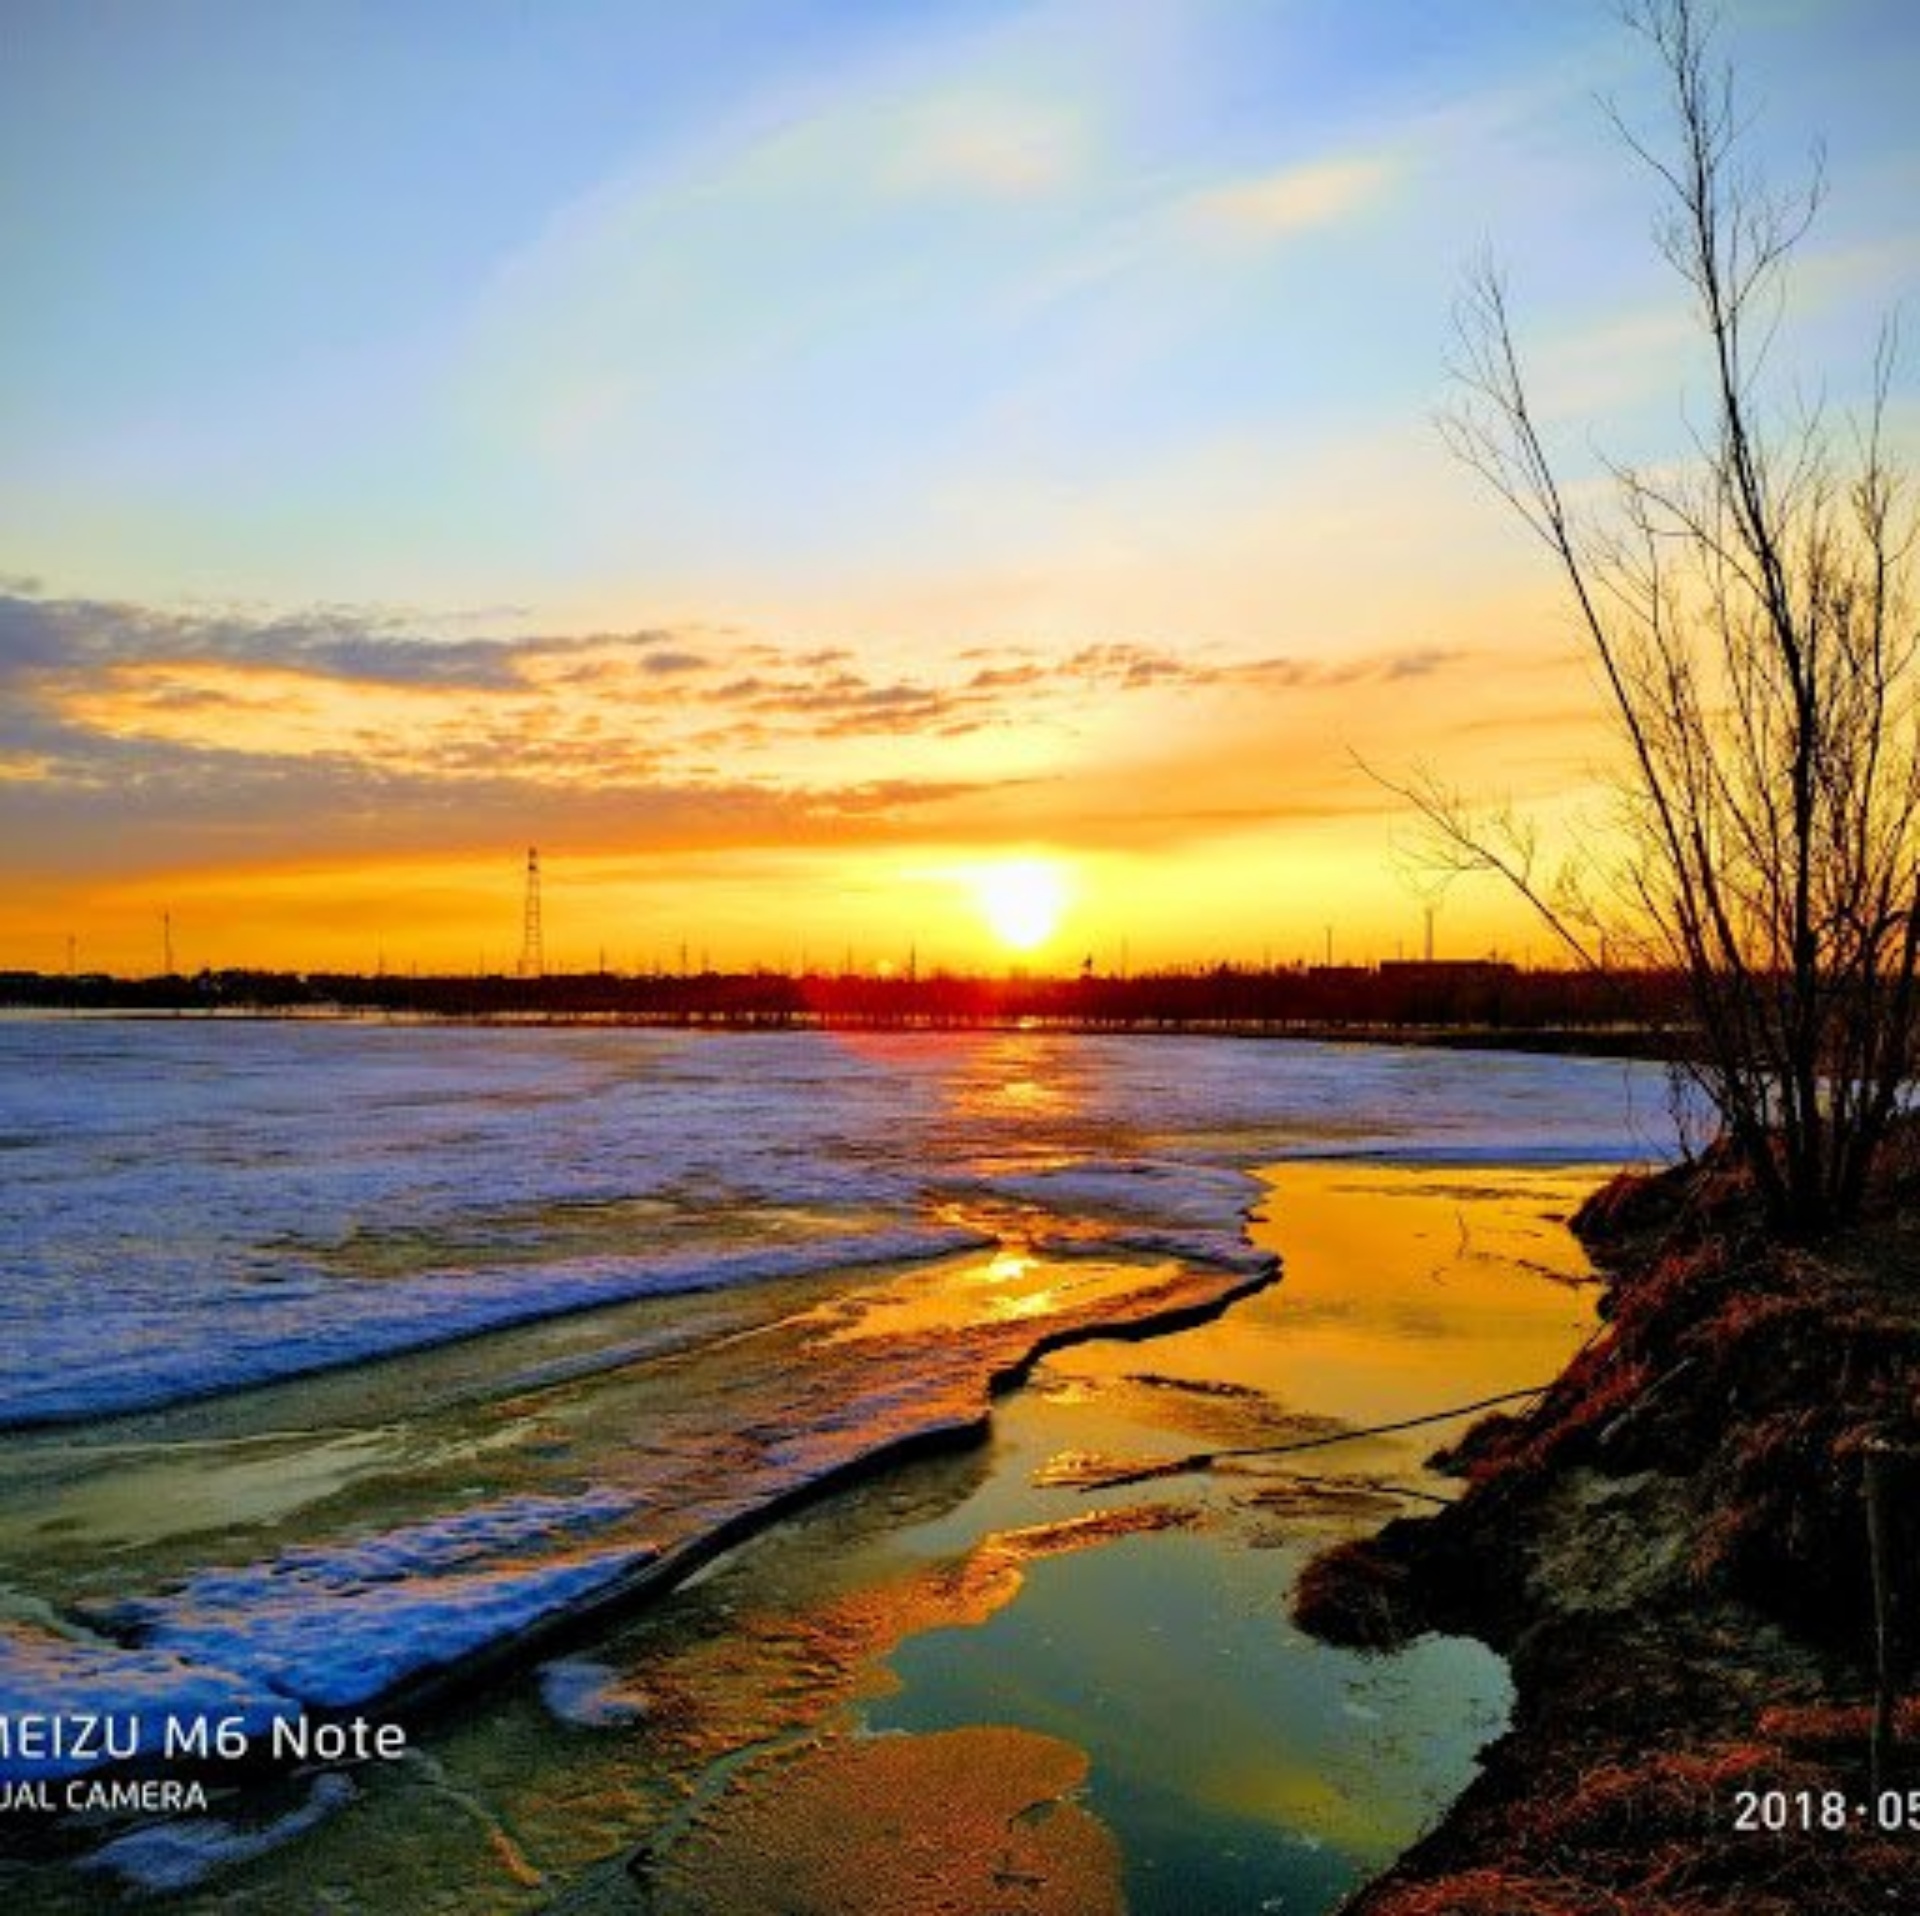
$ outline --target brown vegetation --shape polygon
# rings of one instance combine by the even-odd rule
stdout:
[[[1610,1275],[1602,1329],[1533,1411],[1483,1420],[1446,1461],[1470,1483],[1460,1503],[1433,1519],[1400,1521],[1318,1559],[1300,1583],[1295,1614],[1329,1639],[1374,1648],[1432,1626],[1479,1635],[1510,1655],[1519,1693],[1514,1724],[1450,1819],[1352,1906],[1356,1916],[1600,1916],[1778,1916],[1913,1908],[1914,1832],[1875,1826],[1874,1787],[1920,1783],[1920,1765],[1896,1746],[1893,1768],[1875,1779],[1869,1760],[1877,1649],[1861,1468],[1869,1443],[1920,1456],[1920,1189],[1912,1131],[1898,1133],[1861,1225],[1816,1254],[1772,1242],[1752,1180],[1725,1161],[1612,1183],[1577,1220]],[[1740,1791],[1834,1792],[1848,1807],[1848,1828],[1737,1829]],[[1909,1510],[1893,1524],[1894,1580],[1907,1605],[1920,1610],[1920,1529]],[[1908,1697],[1895,1722],[1902,1739],[1920,1732],[1920,1698]]]

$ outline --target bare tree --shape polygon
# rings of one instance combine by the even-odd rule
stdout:
[[[1524,379],[1502,274],[1487,264],[1472,273],[1457,312],[1461,399],[1442,424],[1451,448],[1502,494],[1557,561],[1618,736],[1617,818],[1558,878],[1542,874],[1527,824],[1510,813],[1476,813],[1427,774],[1396,785],[1421,811],[1443,867],[1496,871],[1527,898],[1581,964],[1627,955],[1684,976],[1697,1026],[1692,1066],[1783,1233],[1816,1235],[1858,1212],[1871,1162],[1906,1094],[1915,1066],[1915,973],[1920,954],[1920,659],[1910,584],[1916,535],[1907,474],[1886,441],[1898,341],[1884,328],[1863,417],[1835,422],[1819,404],[1776,405],[1769,356],[1784,307],[1787,264],[1821,203],[1821,167],[1797,197],[1770,192],[1743,164],[1734,83],[1695,0],[1635,0],[1626,15],[1661,60],[1672,114],[1671,147],[1648,144],[1614,111],[1613,124],[1660,183],[1659,249],[1688,287],[1710,367],[1711,403],[1681,467],[1649,470],[1607,460],[1603,502],[1590,507],[1561,479]]]

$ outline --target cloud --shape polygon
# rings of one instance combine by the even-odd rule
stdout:
[[[1130,809],[1148,837],[1216,829],[1224,818],[1215,740],[1228,728],[1269,737],[1326,735],[1331,701],[1351,688],[1433,678],[1468,662],[1464,651],[1423,644],[1330,660],[1112,639],[1089,644],[969,646],[919,654],[911,671],[843,645],[795,644],[709,626],[445,639],[421,636],[388,612],[335,607],[262,614],[0,596],[0,815],[15,872],[134,869],[295,858],[385,858],[481,849],[504,837],[611,848],[834,843],[844,834],[916,842],[1049,818],[1067,830],[1088,814]],[[1258,810],[1272,755],[1266,744],[1247,750],[1230,804]],[[1173,738],[1182,741],[1178,805],[1143,771]]]
[[[651,696],[650,682],[673,679],[672,698],[756,715],[885,723],[949,717],[958,709],[1007,718],[1027,708],[1034,694],[1196,688],[1230,684],[1309,688],[1433,674],[1460,659],[1458,649],[1425,645],[1349,658],[1235,657],[1211,646],[1179,648],[1118,639],[1047,650],[1032,645],[953,648],[914,675],[881,670],[850,648],[731,638],[708,626],[444,640],[400,629],[390,615],[337,608],[254,618],[97,601],[41,601],[0,594],[0,679],[10,684],[14,711],[61,709],[83,691],[154,711],[270,703],[287,697],[289,680],[368,692],[420,693],[426,701],[474,695],[460,710],[494,709],[528,717],[531,705],[558,704],[567,693]]]
[[[1377,204],[1396,175],[1393,166],[1383,155],[1319,160],[1234,180],[1199,193],[1188,203],[1191,215],[1213,228],[1263,239],[1290,237],[1347,220]]]
[[[724,640],[704,626],[694,646],[663,630],[439,641],[388,628],[384,616],[336,610],[255,618],[94,601],[35,602],[0,596],[0,811],[15,871],[93,870],[299,855],[375,856],[468,847],[536,831],[597,844],[800,842],[895,829],[908,814],[1007,782],[992,770],[893,769],[835,759],[832,740],[952,737],[984,721],[965,690],[853,667],[844,649]],[[742,651],[772,669],[739,674]]]
[[[390,629],[384,615],[324,606],[296,616],[267,617],[161,609],[122,602],[36,599],[13,593],[0,596],[0,681],[26,674],[87,674],[117,665],[129,666],[192,659],[236,665],[267,665],[352,681],[384,684],[501,686],[512,681],[511,648],[498,640],[428,641]]]
[[[1136,689],[1163,687],[1264,686],[1277,689],[1328,690],[1368,683],[1427,676],[1463,661],[1468,655],[1456,648],[1421,646],[1339,660],[1311,660],[1288,656],[1219,661],[1125,644],[1108,644],[1082,648],[1067,659],[1064,670],[1085,679]]]
[[[893,837],[918,812],[975,796],[985,787],[977,781],[908,778],[786,787],[739,779],[616,778],[565,783],[522,775],[498,741],[477,741],[466,764],[445,763],[427,771],[388,771],[346,754],[295,758],[143,740],[113,740],[41,725],[26,739],[0,748],[0,765],[33,752],[34,776],[0,780],[0,817],[6,820],[9,866],[18,876],[66,879],[315,860],[352,861],[483,852],[531,839],[562,841],[575,851],[752,847]]]
[[[899,192],[920,195],[1022,199],[1059,193],[1083,179],[1090,156],[1090,136],[1085,117],[1070,111],[1062,101],[996,98],[984,91],[936,98],[917,111],[903,111],[883,146],[882,182]]]

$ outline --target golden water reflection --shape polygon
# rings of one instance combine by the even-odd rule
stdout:
[[[1152,1421],[1167,1416],[1216,1440],[1240,1431],[1249,1443],[1263,1442],[1275,1406],[1295,1417],[1329,1417],[1362,1429],[1545,1383],[1555,1376],[1595,1323],[1590,1266],[1563,1222],[1604,1173],[1595,1167],[1441,1169],[1391,1164],[1308,1163],[1281,1165],[1266,1173],[1274,1194],[1250,1228],[1253,1239],[1284,1257],[1282,1282],[1214,1323],[1144,1347],[1107,1343],[1080,1346],[1048,1358],[1046,1379],[1100,1390]],[[1444,1429],[1367,1441],[1416,1463],[1439,1445]],[[1345,1449],[1327,1453],[1343,1467],[1352,1460]]]

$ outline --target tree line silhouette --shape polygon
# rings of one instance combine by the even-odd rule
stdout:
[[[17,972],[0,974],[0,1001],[13,1006],[80,1011],[371,1015],[472,1020],[584,1020],[716,1027],[942,1029],[1036,1025],[1087,1031],[1251,1030],[1309,1035],[1367,1032],[1562,1036],[1571,1047],[1659,1053],[1685,1038],[1683,981],[1670,973],[1527,970],[1500,962],[1407,963],[1378,966],[1253,967],[1226,963],[1128,974],[894,975],[716,971],[630,975],[591,971],[538,977],[328,973],[234,969],[145,978]]]

